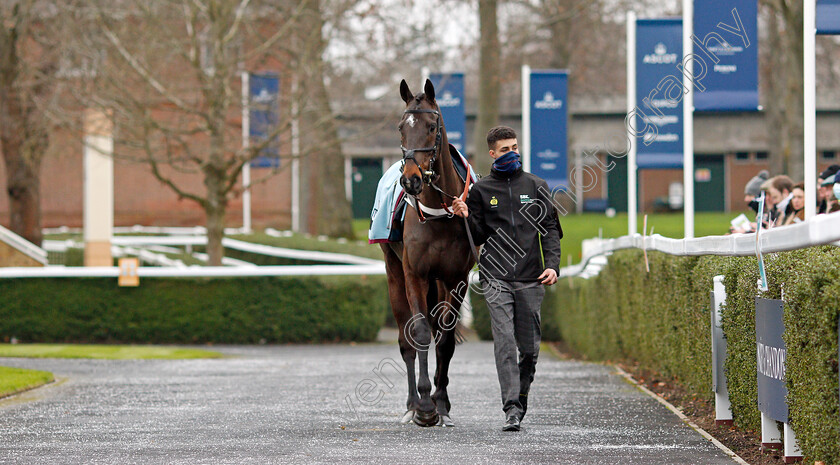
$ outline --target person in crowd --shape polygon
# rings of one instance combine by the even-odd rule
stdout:
[[[834,176],[840,169],[840,165],[833,164],[821,172],[817,180],[818,192],[818,207],[817,214],[829,213],[829,202],[832,195],[832,187],[833,183],[824,186],[823,183]]]
[[[793,186],[791,199],[782,223],[784,225],[792,224],[804,221],[805,192],[804,187],[804,183],[799,182]]]
[[[840,186],[834,181],[840,181],[838,174],[840,174],[840,170],[838,172],[824,180],[820,185],[820,189],[826,189],[827,191],[825,199],[826,201],[826,209],[825,213],[832,213],[840,210],[840,202],[838,202],[838,194],[840,194]]]
[[[758,199],[761,193],[761,185],[769,179],[769,172],[766,170],[761,170],[758,174],[750,179],[746,184],[744,190],[744,200],[747,205],[755,214],[751,216],[752,219],[759,210],[759,206]],[[755,222],[750,222],[750,228],[745,228],[731,227],[729,233],[747,233],[754,232],[756,226]],[[765,207],[765,215],[767,210]]]
[[[750,208],[757,213],[758,209],[757,199],[760,195],[761,191],[761,185],[770,178],[767,170],[761,170],[758,174],[749,180],[745,186],[744,192],[745,196],[744,200]]]
[[[771,227],[782,224],[787,210],[790,206],[790,201],[792,197],[793,182],[787,175],[777,175],[763,183],[761,187],[766,193],[766,196],[772,204],[771,215]]]

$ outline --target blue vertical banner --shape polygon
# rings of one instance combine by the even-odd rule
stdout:
[[[466,123],[464,99],[464,73],[434,73],[429,76],[435,88],[436,100],[441,110],[448,140],[460,152],[464,153],[466,142]]]
[[[280,166],[279,139],[278,129],[279,119],[279,79],[277,73],[250,73],[248,85],[249,125],[249,146],[265,145],[260,151],[259,155],[251,161],[251,166],[259,168],[275,168]]]
[[[682,83],[683,75],[677,67],[682,61],[682,19],[637,19],[636,36],[636,106],[639,110],[636,117],[643,120],[635,123],[639,129],[651,124],[657,131],[648,131],[637,145],[637,169],[681,169],[683,165],[683,132],[682,103],[684,92]]]
[[[567,97],[568,91],[568,72],[564,70],[531,70],[530,79],[530,172],[547,181],[550,190],[561,186],[568,188],[568,143],[567,139],[568,113]]]
[[[698,78],[695,83],[694,106],[696,111],[757,111],[759,106],[758,83],[758,0],[694,0],[694,25],[693,52],[696,57],[694,64],[694,73]]]
[[[816,5],[816,18],[817,34],[834,35],[840,34],[840,0],[817,0]]]

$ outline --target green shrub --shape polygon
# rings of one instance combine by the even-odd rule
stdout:
[[[137,288],[119,288],[114,278],[0,279],[0,340],[14,337],[26,342],[189,343],[277,343],[331,341],[373,341],[389,312],[385,277],[322,277],[294,278],[256,277],[250,278],[183,279],[145,278]]]
[[[727,356],[725,367],[732,409],[738,427],[760,432],[760,415],[757,404],[755,313],[758,273],[757,260],[753,257],[675,257],[656,252],[649,252],[650,273],[646,272],[643,254],[639,249],[615,252],[599,275],[591,279],[562,280],[548,290],[542,309],[543,338],[547,340],[562,340],[573,350],[591,359],[635,361],[650,369],[676,378],[685,386],[708,400],[712,399],[710,332],[710,296],[714,276],[723,275],[728,299],[722,313],[722,326],[727,339]],[[840,315],[840,248],[828,246],[767,255],[765,261],[769,290],[760,297],[785,300],[786,378],[790,419],[804,454],[810,459],[840,465],[840,402],[838,398],[838,319]],[[473,294],[474,324],[480,337],[492,339],[485,301]]]

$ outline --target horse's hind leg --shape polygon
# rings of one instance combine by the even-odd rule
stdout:
[[[388,280],[389,298],[394,316],[399,330],[399,345],[401,354],[407,369],[408,395],[406,404],[407,410],[401,419],[401,423],[407,423],[413,420],[419,404],[419,397],[417,391],[415,373],[415,363],[416,351],[413,345],[406,339],[406,328],[411,316],[411,311],[406,297],[405,286],[405,280],[401,262],[389,245],[381,244],[385,256],[386,268]]]
[[[457,299],[450,293],[448,288],[438,281],[438,294],[442,297],[439,301],[447,303],[438,306],[432,319],[435,330],[441,335],[436,346],[436,354],[437,368],[435,378],[435,392],[433,396],[440,419],[440,424],[447,427],[454,426],[449,413],[451,406],[448,396],[447,388],[449,383],[448,373],[451,360],[454,354],[456,342],[455,335],[455,328],[458,318],[458,311],[463,298],[463,292],[460,293]]]

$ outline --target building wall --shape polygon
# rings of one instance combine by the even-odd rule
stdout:
[[[205,213],[198,204],[190,200],[180,198],[169,188],[155,178],[147,165],[118,158],[114,166],[114,226],[151,225],[182,226],[204,225]],[[42,227],[72,226],[81,228],[83,219],[83,187],[84,179],[82,145],[80,140],[66,133],[55,133],[42,165],[41,186]],[[286,165],[277,175],[264,182],[254,186],[252,193],[252,223],[254,227],[271,227],[289,229],[291,220],[290,171]],[[188,191],[203,194],[204,190],[202,179],[199,175],[175,173],[171,176],[178,185]],[[227,227],[239,227],[242,223],[242,201],[240,196],[230,202],[227,217]],[[0,224],[8,226],[9,208],[7,195],[0,195]],[[252,183],[266,176],[269,170],[264,168],[252,168]],[[5,192],[6,178],[4,165],[0,163],[0,191]],[[164,168],[165,173],[173,172]]]

